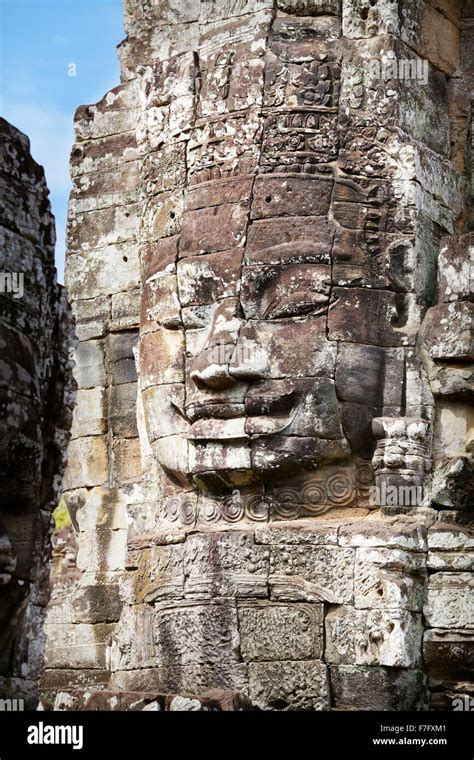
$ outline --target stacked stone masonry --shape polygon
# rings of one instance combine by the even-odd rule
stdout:
[[[54,263],[55,229],[43,169],[31,158],[28,138],[4,120],[0,119],[0,513],[0,700],[16,699],[20,705],[32,709],[38,704],[38,681],[43,670],[44,638],[43,627],[49,595],[49,564],[52,521],[51,513],[59,501],[74,401],[74,382],[72,377],[74,334],[71,315],[64,288],[57,284]]]
[[[238,693],[256,708],[282,710],[437,709],[473,691],[472,656],[474,631],[472,505],[472,234],[469,225],[470,72],[466,60],[465,30],[472,26],[472,8],[454,0],[222,0],[157,1],[125,0],[126,40],[118,47],[123,81],[96,105],[78,108],[71,168],[74,183],[69,212],[67,286],[77,324],[76,376],[78,391],[65,489],[78,540],[79,583],[54,594],[48,613],[47,665],[42,684],[45,704],[61,706],[110,706],[135,704],[136,695],[200,695],[215,689]]]

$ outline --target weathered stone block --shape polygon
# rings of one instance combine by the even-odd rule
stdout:
[[[244,250],[236,248],[227,252],[220,252],[203,256],[193,256],[180,261],[177,268],[179,292],[179,299],[182,306],[211,304],[222,298],[235,297],[239,293],[241,267]]]
[[[215,599],[207,602],[187,602],[161,603],[159,607],[143,604],[124,608],[110,655],[112,670],[132,670],[138,668],[149,668],[188,667],[198,670],[200,666],[216,666],[238,664],[239,658],[239,643],[237,617],[235,602]]]
[[[151,692],[122,692],[105,691],[91,692],[69,689],[58,694],[54,704],[54,710],[81,711],[168,711],[173,712],[204,711],[234,711],[251,710],[252,706],[247,696],[238,692],[219,690],[211,690],[206,694],[198,697],[194,695],[176,695]]]
[[[474,551],[462,550],[460,551],[429,551],[427,557],[427,568],[433,571],[466,572],[470,572],[474,566]]]
[[[439,10],[433,7],[432,3],[424,1],[404,8],[403,16],[398,14],[398,2],[383,2],[372,6],[368,0],[351,0],[343,5],[343,34],[351,38],[364,38],[382,35],[396,35],[416,50],[422,57],[426,57],[433,65],[448,74],[452,74],[459,66],[459,30],[446,13],[445,5]],[[441,40],[446,41],[442,46]]]
[[[296,263],[303,260],[307,263],[330,263],[330,256],[333,234],[326,219],[319,217],[296,217],[257,220],[250,225],[245,253],[245,262],[251,264],[265,264]]]
[[[319,660],[308,660],[303,662],[292,661],[270,662],[261,663],[253,662],[249,664],[249,684],[251,701],[261,709],[272,710],[326,710],[329,705],[329,693],[326,666]]]
[[[354,585],[355,607],[363,608],[405,609],[415,611],[421,611],[423,603],[423,595],[426,570],[426,559],[425,554],[401,551],[397,549],[375,548],[357,548],[356,555]]]
[[[41,689],[42,703],[46,709],[53,709],[54,703],[57,693],[63,690],[75,688],[81,689],[88,688],[92,690],[98,690],[106,688],[110,675],[106,669],[94,669],[82,668],[79,670],[66,668],[62,669],[50,668],[46,668],[41,679]]]
[[[106,296],[100,296],[96,298],[76,301],[72,306],[73,313],[76,320],[76,335],[80,341],[88,341],[93,338],[99,338],[105,335],[106,328],[110,318],[110,299]]]
[[[188,426],[184,416],[178,410],[184,409],[185,398],[184,385],[177,383],[166,385],[152,386],[143,391],[142,395],[147,431],[150,443],[160,438],[183,433]]]
[[[243,482],[238,476],[238,471],[251,471],[252,466],[250,452],[247,443],[235,443],[231,441],[220,442],[214,441],[207,442],[189,441],[189,463],[190,471],[195,475],[208,472],[228,471],[237,473],[236,484]]]
[[[90,141],[79,141],[74,144],[70,161],[70,169],[72,178],[76,181],[81,175],[85,175],[106,170],[112,170],[121,164],[136,161],[139,157],[136,136],[134,130],[122,133],[108,136]],[[110,95],[113,100],[114,95],[112,90]]]
[[[341,15],[341,0],[277,0],[277,5],[278,9],[288,14],[299,16],[317,16],[329,14]]]
[[[435,419],[433,443],[433,448],[440,463],[435,482],[435,503],[440,497],[444,501],[454,501],[452,505],[467,509],[472,502],[469,497],[472,492],[470,483],[472,478],[471,473],[472,464],[466,457],[466,450],[468,446],[470,432],[473,428],[474,420],[474,410],[468,400],[456,400],[444,399],[437,404]],[[456,493],[461,490],[463,482],[467,485],[467,489],[463,489],[464,493]],[[440,488],[445,490],[447,485],[448,494],[438,493]]]
[[[474,566],[474,538],[471,530],[467,526],[455,525],[438,521],[430,529],[428,535],[428,546],[427,567],[433,570],[456,571],[470,571]]]
[[[140,292],[137,290],[132,290],[126,292],[113,294],[111,298],[111,315],[110,328],[115,331],[130,330],[139,326],[139,314],[140,310],[139,305]]]
[[[257,177],[254,184],[252,210],[251,215],[253,219],[260,219],[269,217],[288,216],[324,216],[328,213],[333,185],[333,181],[311,177],[295,177],[270,175]]]
[[[136,238],[137,232],[137,209],[135,205],[123,207],[119,206],[107,208],[76,215],[69,219],[68,230],[68,252],[73,253],[79,253],[125,242]]]
[[[102,485],[108,481],[108,453],[107,440],[105,436],[90,436],[77,439],[71,442],[69,450],[69,464],[65,474],[64,485],[64,490]]]
[[[184,559],[184,571],[186,576],[185,591],[186,597],[199,598],[234,596],[241,597],[261,597],[267,595],[268,562],[268,548],[254,544],[253,534],[239,531],[228,531],[223,533],[200,534],[189,536],[186,543]]]
[[[127,530],[112,530],[107,527],[99,526],[90,532],[86,532],[80,536],[80,541],[76,567],[88,573],[107,572],[118,572],[123,570],[126,553]]]
[[[127,530],[127,508],[130,504],[130,495],[117,489],[111,489],[105,486],[88,489],[83,488],[68,492],[66,499],[68,511],[76,531],[91,532],[100,527],[107,528],[113,531],[120,530]]]
[[[232,176],[234,177],[215,180],[207,183],[203,182],[196,186],[191,186],[188,190],[186,196],[186,210],[192,210],[225,204],[243,202],[249,202],[251,198],[254,181],[254,177],[246,177]]]
[[[334,288],[328,320],[329,340],[338,340],[356,343],[362,343],[389,347],[414,345],[420,324],[420,313],[412,295],[386,291],[355,288]],[[370,320],[364,316],[370,313]]]
[[[326,662],[336,664],[375,665],[408,668],[416,667],[421,663],[422,626],[421,615],[404,610],[359,610],[349,607],[340,606],[329,611],[326,617]]]
[[[76,177],[70,199],[69,214],[83,213],[111,206],[134,204],[137,200],[137,186],[139,179],[139,166],[138,161],[131,161],[91,173]]]
[[[158,546],[138,551],[129,552],[127,563],[129,570],[122,584],[122,594],[126,602],[130,604],[152,603],[157,601],[178,599],[184,596],[184,548],[182,544],[166,546]]]
[[[91,298],[106,295],[132,290],[136,287],[139,271],[138,252],[137,245],[131,241],[107,246],[103,248],[85,253],[71,253],[68,257],[68,290],[70,297],[75,299],[79,297],[85,292],[89,294]]]
[[[117,622],[119,620],[123,602],[120,597],[118,584],[105,583],[102,579],[101,585],[97,584],[88,586],[80,586],[75,592],[72,600],[73,622],[77,624],[97,624]]]
[[[425,679],[423,673],[419,670],[348,665],[331,666],[330,671],[332,706],[337,710],[401,711],[423,709],[425,705]]]
[[[180,240],[180,256],[188,256],[194,254],[228,250],[244,244],[249,211],[247,203],[243,202],[239,204],[228,204],[185,212],[182,232]]]
[[[472,234],[461,236],[448,236],[442,239],[438,261],[438,275],[437,294],[439,302],[448,302],[468,299],[472,293],[473,286],[474,250],[474,238]]]
[[[406,519],[388,518],[381,520],[375,520],[359,522],[354,522],[340,526],[338,538],[339,545],[347,547],[379,547],[396,548],[406,551],[421,552],[427,549],[427,528],[416,519],[410,518]]]
[[[72,625],[46,625],[46,634],[51,644],[47,647],[46,662],[46,667],[77,669],[100,669],[105,667],[106,661],[106,649],[107,643],[114,629],[114,624],[105,624],[93,625],[80,623]]]
[[[136,81],[130,81],[111,89],[97,105],[87,106],[81,106],[77,111],[75,117],[75,126],[77,138],[81,141],[90,138],[98,138],[110,134],[115,135],[134,128],[135,112],[134,108],[137,104],[138,88]]]
[[[115,438],[113,445],[113,470],[116,484],[139,481],[142,475],[142,464],[140,446],[140,442],[138,438]]]
[[[178,256],[178,252],[179,234],[174,236],[163,238],[153,243],[143,244],[141,254],[141,265],[142,277],[145,282],[148,279],[159,272],[171,274],[175,273],[175,266]]]
[[[168,330],[162,327],[156,331],[144,335],[140,345],[140,380],[142,389],[160,384],[175,383],[184,383],[184,333],[180,330]]]
[[[76,364],[74,372],[74,376],[78,385],[79,389],[92,389],[106,384],[106,378],[104,348],[103,342],[98,340],[91,340],[78,343],[75,358]]]
[[[238,607],[241,654],[246,662],[252,661],[312,660],[321,658],[323,649],[323,605],[300,603],[278,604],[266,602],[247,603],[243,601]]]
[[[135,361],[134,350],[138,342],[138,335],[136,331],[129,331],[131,332],[117,333],[109,335],[108,344],[108,355],[111,378],[113,385],[136,382],[137,378],[136,363]]]
[[[233,18],[206,26],[202,36],[200,60],[200,69],[202,76],[202,85],[199,95],[198,115],[207,119],[221,113],[237,112],[257,106],[261,103],[265,67],[262,59],[265,49],[265,40],[272,17],[270,12],[264,12],[262,7],[252,8],[249,4],[249,10],[262,11],[258,13],[249,13],[240,18]],[[231,55],[224,53],[221,57],[216,59],[214,53],[214,46],[223,43],[226,35],[234,40]],[[216,11],[206,4],[202,8],[214,15]]]
[[[338,349],[335,378],[338,397],[345,401],[375,407],[399,407],[401,403],[401,388],[404,358],[403,349],[395,349],[369,345],[361,345],[354,343],[340,343]],[[380,377],[383,372],[385,381],[381,385]]]
[[[429,627],[455,629],[474,628],[474,579],[470,573],[453,573],[439,572],[430,577],[427,588],[424,612]]]
[[[458,28],[446,11],[446,7],[449,3],[438,4],[438,8],[433,8],[431,2],[423,2],[422,11],[419,31],[416,44],[422,56],[426,56],[430,62],[448,75],[452,75],[459,68],[460,42],[460,33]],[[409,36],[410,41],[414,38]]]
[[[461,361],[472,358],[474,352],[472,324],[473,325],[474,304],[467,302],[443,304],[433,307],[428,311],[423,327],[424,341],[433,359],[444,361],[448,360]]]
[[[335,522],[322,522],[318,521],[318,523],[290,522],[279,524],[257,526],[255,530],[255,539],[256,543],[276,545],[308,544],[312,546],[337,544],[337,540],[339,525]]]
[[[175,329],[181,327],[180,305],[178,294],[178,283],[176,275],[159,273],[158,275],[148,280],[143,286],[141,302],[140,325],[142,333],[155,330],[158,325],[168,328]]]
[[[173,693],[186,693],[199,694],[215,688],[228,690],[229,689],[248,693],[248,681],[247,670],[248,666],[242,663],[230,663],[222,661],[215,664],[211,663],[202,663],[179,666],[172,665],[156,668],[142,667],[132,670],[113,672],[110,678],[109,688],[120,690],[146,691],[159,689],[168,694]]]
[[[465,630],[453,630],[433,629],[425,631],[424,640],[424,660],[430,679],[435,682],[451,683],[456,682],[474,682],[474,658],[473,633]]]
[[[258,7],[256,10],[254,0],[223,0],[223,2],[217,6],[213,4],[201,4],[200,19],[202,24],[209,24],[220,20],[222,21],[228,18],[232,19],[236,17],[244,16],[257,10],[272,9],[272,4],[267,0],[262,0],[258,3]],[[221,25],[217,25],[218,30]]]
[[[110,393],[110,424],[114,436],[125,438],[134,438],[138,437],[136,417],[137,391],[137,383],[125,383],[118,385],[112,386]]]
[[[267,377],[278,379],[285,378],[333,377],[335,368],[336,345],[325,339],[325,317],[307,317],[298,321],[267,322],[256,320],[249,321],[242,328],[240,335],[242,351],[247,350],[264,368]],[[271,363],[267,360],[270,355],[272,359]]]
[[[162,466],[173,472],[178,472],[182,471],[189,461],[189,448],[188,443],[182,435],[170,435],[159,439],[152,443],[152,447],[155,458],[160,462]]]
[[[302,315],[313,312],[318,314],[326,310],[329,303],[329,298],[331,282],[331,274],[330,267],[325,265],[301,265],[269,266],[245,266],[241,272],[242,284],[241,301],[246,318],[264,318],[268,319]]]
[[[268,580],[272,598],[277,600],[326,601],[334,603],[352,602],[354,590],[354,551],[350,549],[339,549],[332,546],[314,546],[304,545],[288,546],[272,545],[270,549],[270,574]]]
[[[105,403],[106,402],[105,389],[101,387],[78,390],[76,398],[76,405],[71,432],[72,438],[77,438],[85,436],[100,435],[106,433],[107,425]]]

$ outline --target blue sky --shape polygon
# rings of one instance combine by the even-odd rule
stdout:
[[[0,114],[30,137],[32,154],[36,161],[44,166],[57,228],[56,258],[59,281],[63,282],[67,202],[71,184],[69,177],[68,161],[73,138],[73,114],[78,105],[97,102],[110,89],[119,83],[119,68],[115,47],[124,37],[122,0],[0,0]],[[75,64],[76,77],[68,75],[74,70],[69,64]]]

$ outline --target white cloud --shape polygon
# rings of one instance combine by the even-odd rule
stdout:
[[[61,47],[68,46],[71,44],[71,37],[67,35],[59,34],[55,34],[52,36],[52,40],[54,44]]]

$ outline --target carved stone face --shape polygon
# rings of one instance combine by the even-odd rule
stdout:
[[[256,220],[251,224],[245,247],[238,245],[240,236],[239,217],[248,214],[248,183],[242,183],[241,198],[233,206],[230,223],[222,227],[222,210],[227,206],[202,208],[185,212],[178,259],[175,264],[171,237],[157,245],[143,292],[142,303],[141,382],[147,432],[158,461],[171,473],[200,483],[233,485],[276,478],[347,457],[350,452],[342,427],[335,387],[336,343],[327,340],[326,329],[331,279],[329,252],[331,239],[326,220],[319,217]],[[187,242],[194,238],[196,231],[203,231],[207,252],[188,256]],[[260,183],[260,195],[266,207],[279,204],[268,183]],[[302,193],[304,180],[283,179],[280,183],[285,193]],[[226,194],[226,182],[214,189]],[[328,188],[322,183],[319,195],[328,194]],[[198,196],[191,190],[189,204]]]
[[[402,414],[405,361],[412,361],[420,313],[414,297],[416,260],[411,241],[412,217],[400,213],[381,157],[392,138],[387,130],[376,130],[382,153],[368,151],[375,137],[364,122],[346,129],[344,112],[338,115],[340,96],[348,108],[353,94],[350,76],[342,77],[342,49],[321,40],[315,30],[307,39],[298,20],[284,17],[276,19],[275,39],[263,55],[266,26],[255,19],[251,37],[256,60],[247,70],[249,46],[237,44],[231,55],[222,56],[220,39],[203,54],[198,88],[191,85],[196,76],[194,59],[183,56],[148,71],[143,83],[143,98],[149,112],[147,141],[157,147],[156,167],[144,166],[144,174],[159,191],[149,197],[142,218],[142,278],[140,377],[146,430],[157,461],[180,483],[214,488],[283,481],[288,477],[347,462],[371,461],[375,445],[370,423],[374,417]],[[244,89],[233,72],[243,66],[248,75]],[[311,3],[284,4],[298,16]],[[177,135],[189,136],[185,160]],[[183,83],[175,103],[170,83]],[[169,98],[173,107],[161,106]]]

